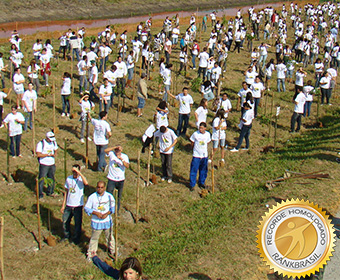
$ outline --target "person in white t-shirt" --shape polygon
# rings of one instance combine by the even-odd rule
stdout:
[[[165,126],[161,126],[154,134],[154,138],[159,139],[159,146],[162,165],[162,176],[161,180],[163,181],[167,179],[168,183],[172,183],[172,178],[173,174],[172,169],[172,160],[173,156],[174,148],[177,142],[177,137],[173,130]]]
[[[228,97],[228,94],[226,93],[222,93],[219,102],[217,106],[216,112],[217,114],[218,110],[223,109],[224,111],[224,118],[226,119],[228,118],[228,114],[231,110],[232,109],[232,105]]]
[[[21,70],[20,68],[16,68],[14,72],[13,78],[13,89],[17,96],[16,101],[16,105],[19,110],[21,108],[20,105],[20,104],[23,106],[22,98],[24,93],[24,89],[25,77],[21,74]]]
[[[327,104],[331,104],[329,103],[330,97],[330,86],[331,78],[329,73],[328,72],[324,72],[319,82],[320,87],[321,91],[321,105],[325,104],[324,103],[324,99],[326,98],[326,100]]]
[[[213,131],[212,136],[213,148],[211,156],[211,159],[213,159],[215,153],[218,149],[220,146],[221,150],[221,158],[222,166],[224,163],[224,153],[226,145],[226,131],[227,125],[225,117],[225,112],[223,108],[222,108],[218,110],[212,123]]]
[[[306,101],[305,103],[303,116],[305,117],[308,116],[308,117],[310,116],[312,101],[313,103],[313,95],[315,92],[315,90],[313,86],[312,87],[312,82],[313,81],[309,80],[307,81],[307,85],[303,87],[303,92],[305,93],[306,97]]]
[[[189,89],[187,87],[183,87],[183,92],[175,96],[170,93],[168,94],[173,98],[174,98],[179,101],[179,115],[177,131],[176,132],[177,136],[184,135],[185,135],[188,127],[190,114],[193,101],[192,97],[188,93]]]
[[[250,91],[251,89],[254,100],[255,104],[254,113],[254,117],[257,117],[257,113],[261,98],[262,94],[262,93],[265,89],[265,88],[262,82],[259,77],[256,77],[255,81],[250,87]]]
[[[206,77],[206,72],[208,64],[209,56],[209,54],[207,52],[207,47],[204,47],[202,52],[198,55],[199,63],[198,76],[199,78],[202,72],[202,81],[204,81]]]
[[[127,68],[126,63],[123,61],[121,56],[118,56],[117,61],[113,64],[117,67],[116,74],[116,81],[117,95],[121,94],[120,95],[121,97],[125,97],[125,90],[126,82]]]
[[[87,91],[88,89],[88,83],[86,74],[88,69],[89,69],[87,65],[87,57],[88,56],[84,55],[77,65],[79,78],[79,94],[82,95],[83,95],[83,90]]]
[[[43,195],[44,179],[41,179],[46,177],[52,180],[52,184],[48,184],[47,196],[55,197],[54,191],[55,183],[55,172],[56,170],[55,159],[57,155],[58,147],[55,136],[53,132],[49,131],[46,135],[46,138],[39,142],[36,147],[36,155],[39,161],[39,198],[42,199]]]
[[[42,42],[41,44],[42,40],[41,39],[37,39],[32,48],[33,50],[33,54],[36,61],[39,61],[40,54],[42,49]]]
[[[21,158],[23,157],[20,153],[20,147],[22,131],[22,126],[24,123],[24,116],[19,112],[17,112],[17,108],[16,105],[12,105],[11,109],[11,113],[8,114],[3,121],[5,128],[9,130],[8,131],[10,139],[10,153],[13,158],[17,156]],[[14,147],[14,143],[15,145],[15,150]]]
[[[32,113],[34,110],[34,114],[36,113],[37,109],[37,94],[35,90],[33,89],[33,85],[34,84],[30,83],[28,85],[28,90],[26,90],[24,94],[22,99],[23,103],[23,106],[25,114],[25,118],[24,131],[28,130],[27,129],[28,119],[30,123],[30,129],[32,129]]]
[[[61,116],[65,116],[65,114],[68,118],[70,115],[70,104],[71,86],[71,74],[65,71],[62,80],[63,80],[63,84],[61,88],[62,107],[62,112]],[[65,110],[65,109],[67,109],[67,114]]]
[[[107,178],[108,178],[107,188],[107,192],[111,193],[113,195],[114,190],[117,189],[118,193],[118,212],[120,207],[125,178],[125,172],[129,167],[129,157],[124,153],[122,153],[123,149],[120,145],[112,147],[105,149],[105,153],[109,158],[109,165]]]
[[[232,152],[238,152],[242,144],[244,137],[246,141],[246,147],[241,150],[248,150],[249,148],[250,143],[249,139],[250,131],[252,127],[252,121],[254,117],[253,111],[250,104],[246,101],[243,106],[244,110],[244,113],[241,119],[239,126],[241,129],[239,138],[237,146],[233,149],[229,151]]]
[[[305,72],[302,68],[301,66],[297,71],[296,73],[295,88],[295,94],[297,94],[297,90],[299,87],[302,91],[304,83],[303,79],[307,76],[307,72]]]
[[[79,100],[79,105],[80,105],[82,110],[80,118],[81,124],[80,142],[82,143],[86,142],[84,140],[84,134],[87,122],[87,113],[90,113],[94,111],[94,108],[95,106],[93,102],[89,100],[89,96],[90,95],[86,94]],[[88,134],[87,136],[89,141],[91,141],[91,139]]]
[[[199,172],[199,179],[198,184],[200,188],[206,188],[205,183],[207,177],[208,169],[208,145],[211,141],[211,135],[206,129],[207,126],[205,122],[201,122],[199,128],[199,130],[193,133],[191,137],[190,136],[191,145],[193,148],[193,157],[191,162],[190,171],[190,191],[194,191],[194,188],[196,184],[197,178],[197,172]]]
[[[39,65],[37,64],[35,59],[32,59],[30,62],[30,64],[27,69],[27,73],[30,81],[33,85],[35,88],[37,94],[38,94],[40,85],[39,78],[38,74],[40,69],[41,69]]]
[[[282,91],[280,89],[281,88],[280,85],[282,85],[282,90],[284,93],[285,91],[285,81],[287,69],[286,64],[285,66],[280,58],[279,62],[280,63],[276,65],[277,77],[277,90],[278,92]]]
[[[99,91],[100,101],[99,106],[99,110],[100,112],[103,111],[109,112],[109,109],[111,105],[112,86],[110,84],[107,78],[104,78],[103,82],[104,84],[100,86]]]
[[[40,57],[40,61],[41,75],[42,75],[45,82],[45,86],[47,87],[49,86],[48,81],[49,77],[51,74],[50,58],[51,58],[47,52],[46,48],[43,48],[42,53],[42,54]]]
[[[206,122],[207,118],[208,111],[207,106],[208,108],[208,100],[206,98],[202,98],[204,99],[201,99],[199,107],[196,110],[194,114],[195,116],[195,118],[197,129],[199,128],[199,124],[202,122]]]
[[[304,107],[306,100],[306,96],[304,92],[299,88],[298,87],[296,96],[293,101],[295,105],[294,112],[291,118],[291,128],[290,133],[294,133],[294,131],[295,129],[295,132],[299,132],[301,125],[301,119],[304,112]],[[297,126],[296,131],[295,128],[295,124],[297,121]]]
[[[67,177],[64,186],[65,189],[63,202],[60,210],[62,214],[64,237],[65,240],[73,241],[74,244],[79,244],[81,235],[82,227],[82,217],[84,201],[84,190],[85,186],[88,186],[88,182],[86,178],[80,171],[80,165],[76,164],[72,166],[72,175]],[[74,218],[74,223],[75,227],[73,237],[71,235],[70,224],[73,216]]]
[[[95,91],[95,87],[98,81],[98,69],[96,65],[96,61],[95,60],[91,60],[93,61],[90,61],[91,65],[89,76],[89,83],[90,99],[91,101],[95,101],[99,99],[98,98],[96,95]]]
[[[92,119],[92,118],[88,112],[88,117],[91,122],[94,126],[94,131],[93,138],[94,144],[96,145],[97,157],[98,161],[97,171],[105,171],[105,169],[107,165],[105,159],[105,149],[106,149],[109,142],[109,139],[112,135],[110,126],[107,120],[108,115],[106,111],[103,111],[99,113],[99,115],[100,119]]]

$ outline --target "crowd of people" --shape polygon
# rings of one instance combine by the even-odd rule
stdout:
[[[331,106],[331,99],[336,85],[337,71],[340,65],[340,49],[337,41],[339,25],[339,4],[327,2],[318,5],[306,4],[302,8],[292,2],[287,8],[284,3],[280,9],[269,7],[257,10],[252,7],[248,8],[248,20],[240,9],[234,18],[220,20],[216,12],[204,15],[201,22],[196,21],[198,15],[192,14],[189,25],[180,25],[179,14],[172,18],[166,17],[159,33],[152,26],[152,17],[138,24],[132,41],[128,41],[128,33],[126,29],[120,34],[109,26],[86,46],[86,29],[82,28],[76,32],[70,29],[58,38],[59,46],[53,48],[50,38],[43,44],[41,39],[37,39],[32,48],[33,55],[25,72],[22,66],[24,56],[21,50],[22,41],[16,29],[10,39],[9,61],[6,65],[4,54],[0,53],[1,86],[5,88],[5,73],[9,73],[13,87],[7,93],[0,91],[0,123],[8,129],[11,156],[21,158],[20,145],[22,132],[32,128],[32,116],[37,113],[37,100],[41,89],[40,80],[44,82],[44,87],[49,87],[49,77],[52,73],[51,61],[58,59],[76,61],[79,87],[72,91],[72,83],[76,82],[71,72],[63,73],[60,93],[62,104],[61,118],[69,118],[71,112],[70,95],[77,95],[79,99],[81,128],[79,139],[82,144],[86,138],[93,141],[84,131],[88,121],[93,125],[93,140],[96,147],[98,172],[108,172],[107,182],[97,181],[96,192],[84,200],[84,189],[89,183],[77,164],[72,167],[72,175],[65,181],[65,192],[62,208],[65,238],[78,244],[80,240],[83,208],[91,218],[92,233],[87,256],[103,269],[108,270],[96,256],[99,236],[103,230],[112,256],[116,246],[112,233],[112,215],[115,211],[114,189],[118,190],[118,211],[120,207],[126,171],[129,167],[129,158],[120,145],[109,147],[109,139],[113,134],[107,118],[112,110],[114,97],[127,98],[126,89],[134,86],[134,76],[138,74],[137,91],[137,117],[142,118],[150,91],[148,84],[154,69],[159,69],[159,90],[153,93],[160,101],[154,112],[154,124],[147,127],[143,139],[143,153],[150,143],[155,143],[159,148],[162,165],[161,181],[173,182],[172,158],[180,137],[187,137],[190,115],[194,113],[197,130],[188,137],[194,152],[190,167],[189,190],[193,191],[198,182],[199,188],[205,188],[209,164],[220,149],[220,165],[224,165],[225,151],[239,152],[245,139],[246,144],[241,150],[250,150],[250,134],[253,122],[259,117],[261,98],[272,91],[286,92],[286,84],[295,84],[295,91],[290,96],[295,106],[291,118],[290,133],[300,132],[302,119],[311,115],[313,99],[316,93],[321,92],[321,105]],[[226,142],[228,116],[233,109],[228,92],[221,90],[222,79],[231,72],[228,57],[232,52],[235,57],[245,54],[250,57],[249,65],[242,74],[237,73],[243,80],[237,95],[236,111],[240,110],[239,137],[237,145],[231,149]],[[36,154],[39,160],[39,179],[47,177],[53,183],[48,183],[47,196],[54,196],[56,166],[55,161],[58,151],[56,137],[52,131],[48,131],[45,138],[37,143]],[[200,84],[201,99],[197,108],[193,113],[194,100],[188,87],[184,86],[179,94],[172,91],[175,74],[187,77],[189,72]],[[171,98],[179,104],[177,129],[170,128],[168,118]],[[16,104],[8,108],[4,107],[4,99],[9,98],[11,91],[16,95]],[[39,198],[44,199],[43,189],[45,181],[39,180]],[[70,224],[73,216],[75,221],[75,233],[71,237]],[[210,34],[205,42],[200,35],[206,34],[210,26]],[[175,73],[173,61],[179,62],[180,67]],[[93,117],[97,104],[99,108],[98,118]],[[214,114],[213,120],[208,120],[209,110]],[[271,81],[276,71],[276,87]],[[212,134],[207,130],[211,122]],[[207,148],[212,141],[212,152]],[[2,111],[8,115],[2,120]],[[114,64],[108,62],[116,57]],[[109,164],[105,159],[106,155],[109,159]]]

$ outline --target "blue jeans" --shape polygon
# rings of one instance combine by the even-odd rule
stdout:
[[[104,65],[104,73],[106,70],[106,64],[108,60],[108,56],[105,57],[100,59],[100,65],[98,71],[98,72],[102,72],[102,68]]]
[[[124,184],[124,180],[120,181],[115,181],[108,179],[107,188],[107,192],[111,193],[113,195],[114,190],[117,189],[118,193],[118,210],[119,212],[121,201],[122,195]]]
[[[169,64],[170,62],[170,56],[169,52],[165,51],[166,64]]]
[[[47,193],[45,194],[50,195],[51,195],[54,193],[55,181],[55,174],[56,168],[55,164],[49,166],[41,164],[39,165],[39,197],[42,198],[43,196],[43,194],[44,180],[40,180],[42,178],[46,177],[52,179],[53,183],[48,185]]]
[[[105,160],[105,153],[104,151],[107,147],[107,145],[96,145],[96,149],[97,153],[98,161],[97,171],[104,171],[105,168],[107,164]]]
[[[260,98],[254,98],[254,104],[255,102],[254,107],[254,117],[258,116],[257,115],[258,109],[258,107],[260,103]]]
[[[162,100],[168,103],[168,92],[170,92],[170,89],[171,85],[164,85],[164,94]]]
[[[110,276],[114,279],[118,279],[119,277],[119,270],[115,269],[107,264],[107,263],[102,261],[98,256],[94,256],[92,259],[93,263],[104,273],[109,276]]]
[[[304,107],[304,111],[303,116],[306,117],[306,114],[309,118],[312,104],[312,101],[306,101]]]
[[[67,95],[61,95],[62,99],[62,112],[65,113],[66,113],[65,109],[67,109],[67,112],[69,115],[70,111],[70,106],[69,97],[71,96]]]
[[[82,227],[82,216],[83,206],[73,207],[66,206],[62,217],[63,223],[64,236],[66,239],[70,239],[71,237],[70,224],[73,216],[74,218],[75,228],[73,238],[72,238],[74,243],[77,244],[80,242],[81,231]]]
[[[270,36],[269,31],[265,30],[264,31],[264,40],[269,39]]]
[[[267,56],[268,55],[261,55],[259,59],[258,65],[262,68],[263,68],[264,68],[266,62]],[[261,61],[262,63],[262,67],[261,66]]]
[[[19,156],[20,154],[20,148],[21,138],[21,134],[19,135],[11,136],[10,139],[10,150],[11,156]],[[15,150],[14,147],[14,141],[15,143]]]
[[[177,131],[177,136],[180,136],[181,134],[185,135],[186,133],[189,121],[190,114],[179,114],[178,124]],[[184,126],[183,124],[184,121]]]
[[[246,141],[246,147],[248,150],[249,146],[249,139],[250,131],[252,127],[252,124],[248,125],[243,125],[241,130],[237,146],[234,148],[238,150],[241,147],[244,137]]]
[[[74,60],[74,54],[76,54],[76,57],[77,61],[80,61],[79,50],[78,48],[74,48],[72,52],[73,62]]]
[[[196,184],[197,172],[199,172],[199,176],[198,183],[200,186],[205,185],[205,181],[207,177],[208,169],[208,158],[201,158],[193,157],[191,162],[190,171],[190,188],[194,188]]]
[[[283,79],[279,79],[278,77],[277,82],[277,91],[280,92],[280,84],[282,84],[282,91],[284,92],[286,91],[285,86],[285,81],[284,77]]]
[[[133,68],[129,68],[128,71],[128,80],[130,80],[130,82],[133,78],[134,70],[134,66]]]
[[[86,76],[87,75],[80,75],[79,78],[79,92],[82,93],[84,88],[85,91],[86,90],[88,89],[88,82]]]
[[[195,58],[196,60],[196,55],[192,55],[192,60],[193,68],[196,68],[196,63]]]
[[[103,100],[100,100],[99,105],[99,114],[102,110],[103,111],[109,112],[109,109],[111,105],[111,98],[108,100],[107,101],[106,105]]]
[[[94,91],[95,88],[94,87],[92,84],[93,83],[90,83],[89,88],[90,95],[89,98],[92,102],[98,101],[99,99]]]
[[[137,108],[142,109],[145,107],[145,99],[141,97],[138,97],[138,104]]]
[[[205,67],[199,67],[198,72],[198,76],[199,78],[202,72],[202,81],[204,81],[206,76],[206,72],[207,68]]]
[[[29,122],[30,129],[32,129],[32,112],[25,112],[24,114],[25,116],[25,118],[24,131],[28,130],[27,129],[28,120]]]

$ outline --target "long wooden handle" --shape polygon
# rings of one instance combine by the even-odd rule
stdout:
[[[39,194],[39,183],[37,177],[36,179],[36,189],[37,205],[37,209],[38,225],[38,242],[39,250],[41,250],[41,226],[40,215],[40,211]]]
[[[147,180],[146,186],[149,186],[150,182],[150,167],[151,155],[152,145],[150,142],[148,154],[147,170],[147,176],[146,180]]]
[[[118,261],[118,193],[117,189],[114,190],[115,200],[115,234],[115,263],[117,267]]]
[[[136,208],[136,223],[139,219],[139,212],[140,196],[140,153],[141,153],[139,149],[138,153],[137,162],[137,187]]]
[[[3,242],[4,226],[4,219],[2,216],[0,219],[0,254],[1,270],[1,280],[3,280],[5,279],[4,272],[4,266],[3,249]]]

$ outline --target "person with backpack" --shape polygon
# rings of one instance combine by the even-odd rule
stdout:
[[[55,183],[55,172],[56,170],[55,159],[57,155],[58,147],[54,133],[50,131],[46,133],[46,138],[39,142],[36,147],[36,153],[39,163],[39,198],[42,199],[43,197],[44,178],[48,178],[52,180],[52,183],[48,183],[47,196],[55,197],[54,191]]]

